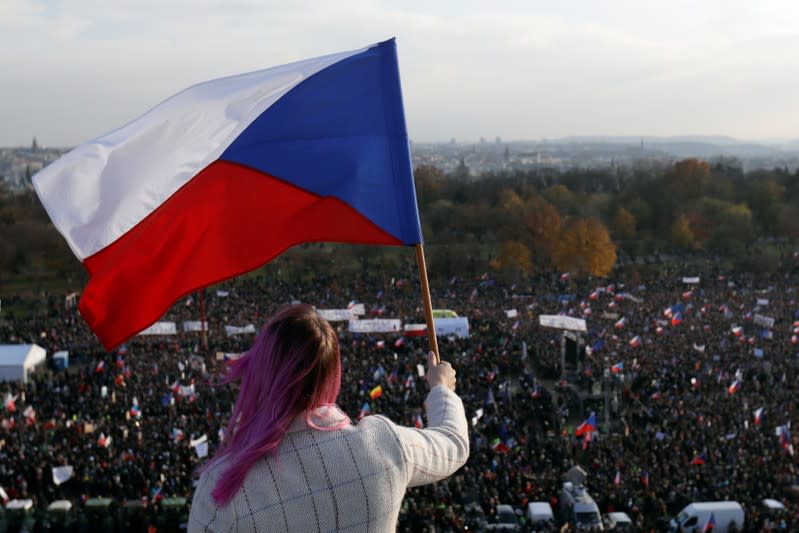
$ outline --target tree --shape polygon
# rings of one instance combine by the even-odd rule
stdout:
[[[692,158],[676,162],[666,178],[669,185],[670,192],[677,198],[684,201],[700,199],[704,193],[704,188],[710,176],[710,165],[703,161]]]
[[[771,236],[775,235],[777,230],[780,207],[786,192],[786,188],[772,179],[769,179],[753,184],[748,196],[748,203],[751,207],[754,216],[765,234]]]
[[[602,222],[594,218],[587,219],[576,219],[562,232],[554,248],[553,259],[555,265],[558,270],[571,273],[577,275],[590,274],[594,276],[605,276],[610,273],[616,261],[616,246],[611,240],[607,229]]]
[[[420,165],[414,169],[414,174],[417,196],[420,205],[424,205],[432,203],[439,199],[442,191],[445,185],[446,178],[442,171],[436,167],[429,165]]]
[[[678,248],[685,250],[689,250],[695,246],[695,238],[688,217],[684,214],[680,214],[671,227],[671,242]]]
[[[636,228],[636,219],[628,210],[623,207],[619,207],[616,211],[613,221],[613,230],[614,236],[618,239],[631,239],[635,236]]]
[[[514,275],[527,275],[531,273],[532,269],[532,261],[530,249],[522,243],[517,241],[505,241],[502,246],[501,254],[498,261],[491,263],[496,266]]]
[[[795,205],[791,204],[789,205],[785,205],[781,208],[778,219],[778,235],[784,237],[795,239],[799,239],[799,208]]]
[[[532,243],[536,266],[542,269],[548,267],[551,263],[551,259],[554,246],[557,241],[561,231],[561,217],[557,209],[545,199],[534,194],[527,201],[524,212],[523,227],[528,233],[527,239]]]
[[[577,197],[569,188],[561,184],[557,184],[546,188],[542,191],[542,195],[550,202],[555,205],[560,213],[568,214],[572,214],[576,213],[577,207]]]

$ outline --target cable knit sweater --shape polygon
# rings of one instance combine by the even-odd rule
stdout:
[[[297,417],[282,441],[278,454],[257,463],[249,472],[241,488],[228,505],[219,508],[210,496],[217,478],[227,465],[226,461],[220,462],[201,476],[192,504],[188,528],[190,532],[221,531],[264,532],[362,531],[385,532],[395,530],[401,504],[407,487],[432,483],[451,475],[466,462],[469,452],[468,429],[462,401],[454,392],[440,384],[431,390],[425,402],[429,427],[422,429],[399,426],[383,416],[368,416],[339,430],[317,430],[307,426],[304,416]],[[311,418],[317,424],[334,425],[346,416],[336,409],[335,416],[324,419]]]

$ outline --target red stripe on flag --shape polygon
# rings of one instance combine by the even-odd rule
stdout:
[[[325,241],[371,244],[402,245],[401,241],[383,231],[362,215],[336,198],[316,196],[273,177],[236,164],[218,161],[208,166],[141,222],[113,243],[83,262],[91,277],[80,300],[80,311],[106,348],[110,349],[157,321],[175,301],[200,288],[258,268],[292,246],[300,243]]]

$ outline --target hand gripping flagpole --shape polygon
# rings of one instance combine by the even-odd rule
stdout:
[[[430,350],[434,352],[436,356],[436,362],[440,364],[440,357],[437,340],[433,315],[431,299],[427,275],[425,258],[423,244],[419,243],[415,246],[418,270],[420,279],[422,296]]]

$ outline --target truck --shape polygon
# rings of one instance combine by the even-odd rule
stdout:
[[[742,531],[744,526],[744,511],[740,503],[733,501],[711,501],[709,502],[695,502],[688,505],[670,522],[670,532],[702,532],[710,520],[712,515],[714,524],[713,533],[727,533],[733,523],[738,531]]]
[[[596,503],[587,490],[582,484],[578,485],[571,481],[565,481],[563,485],[560,501],[560,513],[564,520],[578,527],[591,528],[595,530],[603,530],[602,518]]]

